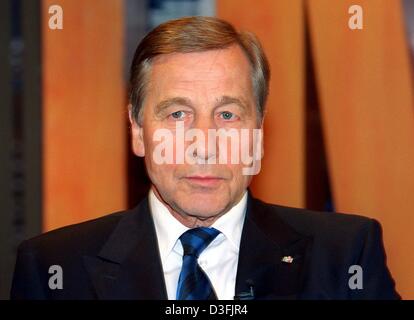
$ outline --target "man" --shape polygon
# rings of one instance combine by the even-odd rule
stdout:
[[[138,47],[131,67],[129,116],[131,125],[133,151],[137,156],[144,157],[152,186],[148,197],[134,209],[109,215],[102,218],[53,231],[24,242],[19,249],[11,296],[15,299],[394,299],[399,298],[386,265],[380,227],[377,221],[359,216],[316,212],[267,204],[253,198],[247,190],[261,157],[261,133],[270,74],[267,60],[257,39],[249,33],[238,33],[229,23],[214,18],[190,17],[167,22],[157,27],[144,38]],[[51,275],[48,269],[57,265],[62,272],[60,289],[50,285]],[[231,145],[223,143],[229,138],[234,138]]]

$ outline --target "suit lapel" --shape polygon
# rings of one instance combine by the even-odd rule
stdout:
[[[249,196],[246,217],[242,234],[236,282],[236,294],[248,292],[253,285],[255,299],[296,299],[300,293],[302,286],[312,239],[298,233],[280,219],[275,209]],[[146,299],[150,300],[167,299],[167,295],[159,253],[155,229],[149,209],[147,198],[134,209],[128,212],[122,217],[117,226],[97,256],[84,256],[84,263],[90,277],[98,299]],[[291,257],[294,260],[289,263]]]
[[[296,299],[302,288],[305,271],[307,267],[307,258],[310,253],[311,238],[298,233],[280,219],[275,208],[249,197],[245,222],[242,234],[236,282],[236,295],[250,291],[250,287],[253,287],[255,299]]]
[[[134,209],[123,216],[112,234],[97,256],[84,256],[84,263],[92,281],[96,293],[99,299],[167,299],[167,295],[164,280],[162,268],[160,260],[155,229],[149,209],[147,199],[145,199]]]

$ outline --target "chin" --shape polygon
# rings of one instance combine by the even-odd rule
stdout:
[[[228,207],[229,203],[222,198],[220,199],[217,197],[205,195],[195,195],[188,198],[177,203],[182,211],[188,214],[202,217],[206,217],[206,218],[214,216],[223,212]]]

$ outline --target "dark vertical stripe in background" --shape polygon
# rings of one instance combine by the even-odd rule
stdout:
[[[17,246],[22,240],[33,236],[41,232],[41,202],[42,198],[41,185],[41,79],[40,34],[40,0],[9,0],[0,2],[0,85],[1,91],[0,104],[0,144],[1,148],[0,157],[0,300],[9,298],[9,293]]]
[[[304,26],[305,58],[305,105],[304,103],[305,114],[304,118],[305,124],[305,179],[304,183],[305,193],[305,207],[312,210],[327,211],[334,211],[334,205],[331,193],[331,188],[326,153],[319,99],[316,83],[315,66],[314,59],[312,55],[310,34],[309,33],[309,22],[307,16],[307,12],[305,12],[304,17],[305,22]]]
[[[24,162],[25,184],[25,237],[31,237],[40,233],[42,224],[42,164],[41,160],[42,150],[42,108],[41,99],[42,87],[41,74],[42,70],[41,65],[41,0],[24,0],[22,8],[22,23],[24,42],[24,47],[23,62],[24,66],[23,81],[23,112],[22,116],[23,122],[23,146]]]
[[[13,137],[12,128],[12,93],[11,82],[12,74],[11,67],[9,63],[9,47],[11,39],[11,17],[10,12],[11,10],[10,1],[0,1],[0,145],[1,149],[0,156],[0,299],[7,299],[7,291],[9,286],[12,261],[13,237],[13,231],[11,227],[12,223],[13,207],[13,199],[11,195],[12,185],[12,178],[11,169],[13,165],[12,156]]]

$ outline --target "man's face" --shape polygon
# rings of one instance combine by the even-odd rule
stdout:
[[[133,149],[136,155],[145,157],[146,167],[157,196],[172,209],[181,215],[193,216],[202,220],[215,217],[225,213],[240,200],[251,180],[251,176],[243,174],[242,169],[247,166],[242,163],[231,163],[229,155],[227,163],[221,165],[218,161],[209,164],[207,159],[218,157],[221,151],[230,155],[230,150],[221,150],[218,143],[216,149],[208,149],[208,129],[237,129],[249,129],[249,152],[252,148],[252,129],[258,128],[258,118],[251,81],[249,63],[239,46],[232,46],[226,49],[192,53],[181,53],[158,56],[153,60],[143,108],[143,120],[141,126],[132,120]],[[178,136],[176,128],[178,121],[185,131],[196,128],[206,136],[206,143],[198,144],[192,155],[206,163],[189,164],[185,161],[181,163],[158,164],[154,156],[159,141],[154,141],[154,136],[162,129],[171,130],[173,140],[174,160],[177,159],[177,150]],[[184,142],[184,150],[196,140]],[[226,148],[232,147],[230,141]]]

